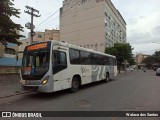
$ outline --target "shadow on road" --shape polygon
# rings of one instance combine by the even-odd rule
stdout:
[[[64,90],[58,91],[57,92],[47,93],[34,93],[27,95],[26,94],[26,98],[34,99],[43,100],[56,99],[60,97],[63,97],[67,95],[71,95],[71,94],[70,90],[68,89]],[[81,86],[79,90],[80,91],[78,91],[74,93],[71,93],[74,94],[75,94],[81,91],[88,90],[86,89],[91,89],[95,87],[101,87],[101,85],[108,84],[111,82],[116,81],[112,79],[112,81],[111,79],[108,83],[104,83],[104,81],[95,82]]]

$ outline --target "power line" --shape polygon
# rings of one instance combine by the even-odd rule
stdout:
[[[57,19],[58,18],[60,17],[58,15],[57,17],[46,23],[42,25],[37,27],[36,29],[39,28],[43,27],[43,26],[48,24]]]
[[[60,9],[58,10],[51,15],[42,22],[36,26],[36,28],[41,25],[50,18],[57,13]]]
[[[36,28],[40,26],[50,18],[54,15],[59,11],[61,10],[59,8],[58,10],[47,18],[39,24],[36,26]],[[70,0],[70,1],[65,4],[65,5],[69,4],[72,0]],[[64,13],[68,11],[68,10],[71,8],[67,9]],[[77,3],[73,5],[73,6],[79,3],[78,1]]]

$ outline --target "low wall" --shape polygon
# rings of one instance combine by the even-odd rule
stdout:
[[[20,69],[20,67],[14,66],[0,66],[0,74],[4,74],[13,73],[19,73]]]

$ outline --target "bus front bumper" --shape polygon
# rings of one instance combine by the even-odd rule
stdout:
[[[46,93],[53,92],[53,88],[52,84],[46,83],[48,84],[42,85],[40,80],[35,80],[37,81],[33,80],[21,80],[20,83],[21,83],[21,87],[22,91],[37,92],[42,92]]]

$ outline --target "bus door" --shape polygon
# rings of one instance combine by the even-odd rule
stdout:
[[[63,47],[55,46],[53,46],[52,57],[52,70],[54,82],[53,85],[54,83],[54,91],[56,91],[64,89],[69,88],[69,74],[67,74],[66,70],[67,72],[67,48]]]

